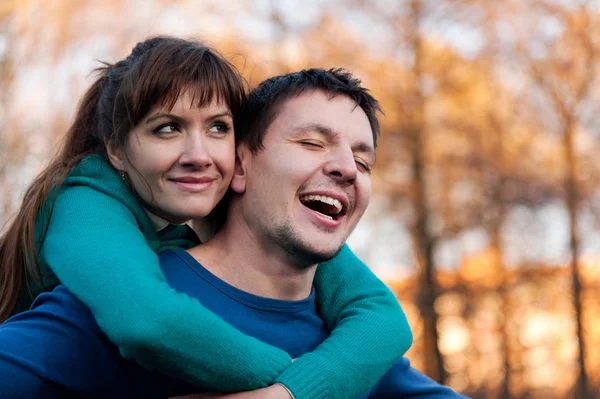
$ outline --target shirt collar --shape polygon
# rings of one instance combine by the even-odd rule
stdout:
[[[146,212],[151,221],[155,228],[155,231],[158,232],[162,230],[167,227],[170,223],[154,214],[146,210]]]
[[[215,228],[214,224],[207,217],[202,219],[190,220],[181,224],[181,225],[186,224],[192,228],[202,243],[208,241],[215,233]],[[146,210],[147,214],[155,228],[155,231],[158,232],[173,224],[158,216]]]

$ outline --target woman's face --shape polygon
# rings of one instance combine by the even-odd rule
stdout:
[[[161,106],[155,106],[128,135],[123,150],[118,157],[109,149],[109,154],[112,164],[118,169],[126,172],[130,183],[148,211],[172,223],[182,223],[188,220],[207,216],[224,196],[231,180],[235,161],[235,147],[232,114],[225,104],[213,102],[201,108],[192,103],[192,97],[187,93],[183,93],[179,98],[171,110]]]

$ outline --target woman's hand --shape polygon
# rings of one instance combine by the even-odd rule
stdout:
[[[211,393],[197,394],[175,397],[170,399],[294,399],[284,386],[279,384],[275,384],[265,388],[252,391],[248,391],[235,393]]]

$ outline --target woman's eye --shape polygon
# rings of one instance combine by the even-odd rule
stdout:
[[[228,133],[231,129],[231,127],[229,124],[221,122],[217,122],[212,125],[209,129],[210,132],[222,134]]]
[[[153,133],[158,134],[168,134],[172,133],[177,132],[180,130],[179,126],[175,123],[170,123],[164,124],[160,126],[153,131]]]

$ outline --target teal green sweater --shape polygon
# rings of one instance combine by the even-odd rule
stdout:
[[[173,246],[187,248],[192,244],[183,237],[179,240],[160,241],[147,214],[131,192],[111,166],[100,155],[85,158],[67,177],[56,198],[44,242],[39,254],[44,286],[34,290],[34,294],[53,288],[60,280],[92,311],[100,327],[117,346],[124,357],[134,359],[144,367],[184,379],[203,387],[221,391],[253,390],[279,381],[289,388],[297,398],[344,398],[357,396],[375,384],[412,344],[412,335],[404,314],[394,296],[346,246],[335,259],[318,266],[315,283],[320,311],[332,331],[331,336],[316,349],[293,362],[287,353],[240,332],[191,298],[174,290],[165,282],[156,253]]]

